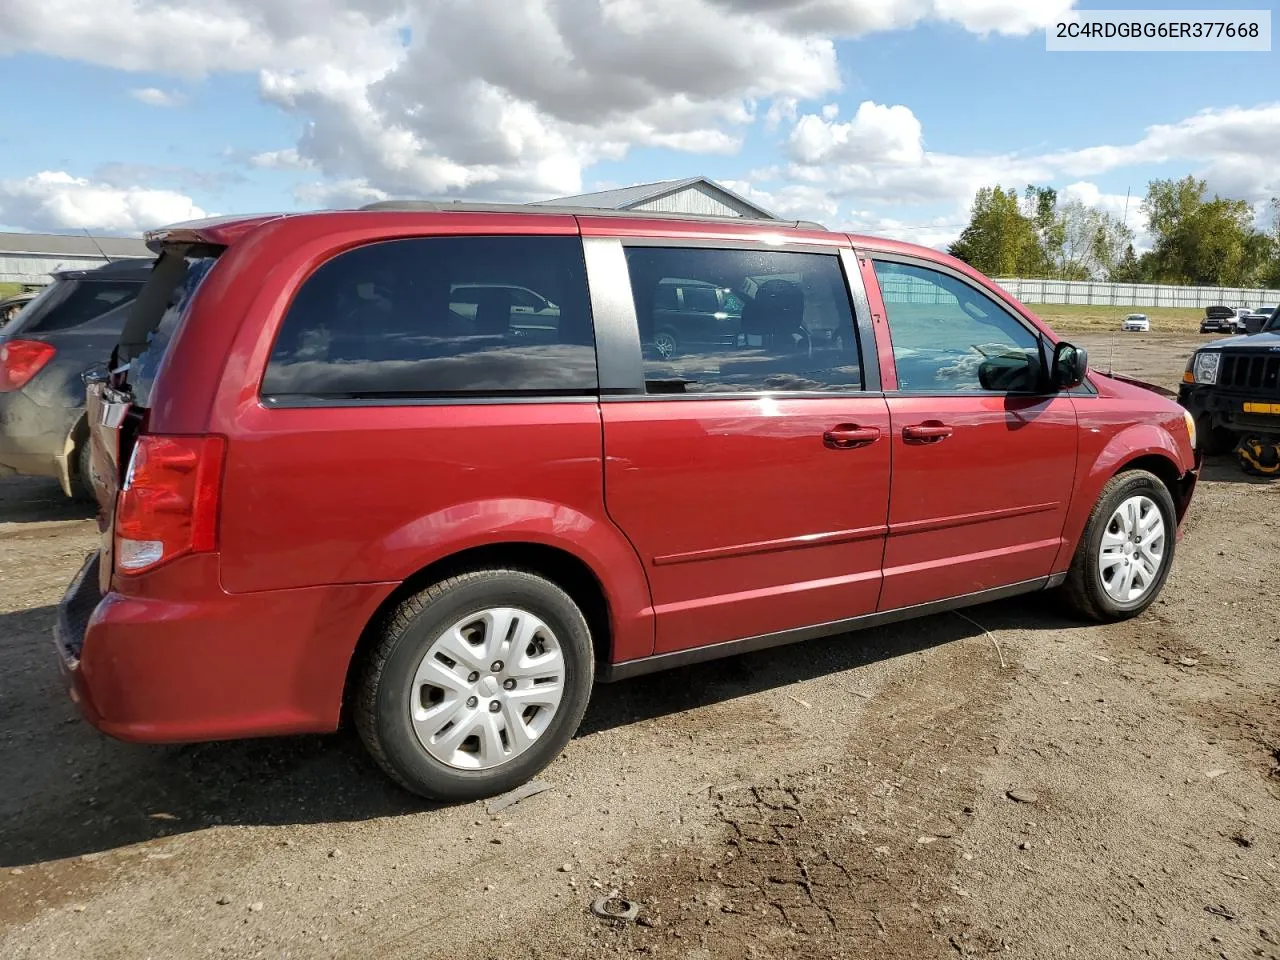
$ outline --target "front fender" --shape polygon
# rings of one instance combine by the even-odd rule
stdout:
[[[503,498],[460,503],[414,519],[367,546],[350,564],[351,579],[361,579],[357,571],[380,570],[380,579],[402,582],[420,570],[466,550],[509,543],[535,544],[564,551],[585,564],[600,582],[608,604],[613,636],[613,660],[628,659],[652,654],[654,647],[653,613],[646,574],[631,544],[609,520],[591,516],[561,503],[522,498]]]
[[[1054,565],[1054,572],[1066,571],[1104,485],[1131,464],[1144,458],[1160,457],[1180,478],[1194,468],[1194,455],[1188,442],[1181,444],[1162,424],[1140,423],[1124,427],[1106,440],[1096,452],[1085,450],[1088,434],[1082,439],[1081,466],[1063,532],[1063,544]],[[1179,493],[1171,491],[1177,503]]]

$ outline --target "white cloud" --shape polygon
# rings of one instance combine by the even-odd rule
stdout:
[[[1064,195],[1124,216],[1124,194],[1103,193],[1092,181],[1076,179],[1084,173],[1103,173],[1135,165],[1179,164],[1167,174],[1178,177],[1190,171],[1207,179],[1210,190],[1259,204],[1280,192],[1280,169],[1273,161],[1274,145],[1280,142],[1280,105],[1205,111],[1178,123],[1152,126],[1134,143],[1032,154],[954,154],[927,150],[920,123],[907,106],[889,106],[863,101],[850,121],[843,122],[827,108],[797,117],[787,144],[791,163],[758,172],[757,187],[770,192],[778,184],[805,184],[837,203],[851,201],[865,208],[874,205],[895,211],[895,216],[868,216],[866,228],[909,240],[913,229],[933,245],[959,220],[952,236],[963,226],[975,191],[982,186],[999,184],[1018,189],[1029,183],[1062,184]],[[1128,223],[1138,233],[1137,244],[1145,243],[1140,205],[1149,171],[1144,171],[1129,202]],[[913,224],[899,219],[916,205],[930,210]],[[930,220],[939,207],[955,213]],[[810,210],[822,207],[817,198],[809,196]]]
[[[300,185],[294,191],[294,197],[301,204],[308,207],[323,209],[348,209],[379,201],[390,199],[390,194],[371,186],[363,178],[333,182],[316,182]]]
[[[289,69],[316,63],[353,67],[400,45],[394,30],[404,22],[402,4],[391,0],[361,0],[359,11],[343,0],[203,0],[199,5],[168,0],[6,0],[0,7],[0,53],[31,51],[128,70],[160,72],[196,78],[212,71],[254,71],[270,65]]]
[[[1098,146],[1046,155],[1046,160],[1067,174],[1077,176],[1095,175],[1126,166],[1167,163],[1173,161],[1191,161],[1201,163],[1200,175],[1207,179],[1211,188],[1229,195],[1256,201],[1280,192],[1280,167],[1274,161],[1276,145],[1280,143],[1280,102],[1247,108],[1237,106],[1205,110],[1175,123],[1147,127],[1142,138],[1131,144]]]
[[[952,214],[925,218],[914,221],[908,221],[868,210],[854,210],[839,223],[840,228],[850,232],[901,240],[939,249],[943,249],[958,237],[967,222],[967,218]]]
[[[207,214],[188,197],[175,191],[134,186],[119,187],[75,177],[61,171],[45,171],[24,179],[0,180],[0,222],[23,229],[40,230],[99,230],[123,233],[136,233],[169,223],[203,217]]]
[[[1042,152],[964,155],[929,149],[928,135],[909,106],[870,101],[841,109],[837,39],[940,22],[977,34],[1025,35],[1053,21],[1073,6],[1072,0],[208,0],[195,5],[169,0],[5,0],[0,5],[0,53],[31,51],[124,69],[194,78],[215,71],[257,73],[261,97],[300,119],[304,132],[295,146],[257,154],[247,161],[260,169],[311,169],[317,182],[298,189],[300,201],[316,205],[344,205],[392,196],[450,195],[518,200],[581,192],[585,169],[639,147],[658,147],[698,155],[734,155],[754,126],[784,141],[782,163],[732,185],[782,215],[849,223],[934,242],[964,219],[975,189],[986,184],[1067,183],[1083,197],[1099,176],[1131,165],[1178,164],[1170,176],[1192,170],[1208,178],[1211,188],[1257,202],[1280,190],[1274,145],[1280,142],[1280,104],[1206,111],[1178,122],[1150,127],[1135,141]],[[182,193],[77,180],[59,189],[84,204],[93,190],[191,203]],[[133,94],[157,105],[176,94],[150,86]]]
[[[135,99],[147,105],[159,107],[175,107],[184,105],[187,101],[186,95],[180,91],[174,90],[168,91],[153,87],[131,89],[130,95]]]
[[[1144,198],[1104,192],[1094,183],[1086,181],[1078,181],[1066,185],[1059,193],[1064,200],[1078,200],[1087,206],[1096,208],[1122,219],[1132,219]]]
[[[212,71],[258,71],[262,96],[308,121],[296,154],[332,179],[364,179],[385,192],[476,194],[512,198],[579,191],[584,169],[601,160],[621,158],[631,147],[652,146],[699,154],[733,154],[762,107],[767,128],[793,119],[799,102],[825,97],[841,87],[834,40],[940,20],[977,33],[1026,34],[1070,7],[1073,0],[516,0],[205,0],[196,6],[169,0],[7,0],[0,8],[0,53],[27,50],[123,68],[197,77]]]
[[[852,120],[846,123],[837,122],[838,109],[823,108],[821,116],[809,114],[800,117],[791,131],[790,144],[793,155],[803,163],[812,164],[831,162],[898,163],[918,163],[924,155],[921,124],[910,109],[902,105],[887,106],[864,100],[859,106]]]
[[[818,221],[828,225],[838,216],[839,202],[822,188],[803,184],[787,184],[771,190],[761,189],[750,181],[724,180],[723,184],[736,193],[782,218]]]
[[[263,152],[250,156],[247,161],[250,166],[261,169],[286,170],[301,170],[310,169],[314,166],[311,161],[300,156],[296,148],[290,148]]]
[[[780,28],[800,32],[816,32],[853,36],[874,32],[908,28],[928,20],[951,22],[969,31],[980,34],[1024,35],[1052,23],[1075,5],[1071,0],[721,0],[722,6],[751,13]]]
[[[765,129],[771,132],[777,129],[783,121],[794,122],[797,116],[798,108],[798,101],[793,97],[780,97],[772,100],[765,116]]]

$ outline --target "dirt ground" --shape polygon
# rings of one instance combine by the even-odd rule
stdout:
[[[95,538],[93,523],[43,480],[0,481],[0,957],[17,958],[245,957],[486,958],[640,956],[710,958],[1166,957],[1280,958],[1280,630],[1273,599],[1280,486],[1250,481],[1225,459],[1208,463],[1163,598],[1135,622],[1082,627],[1036,596],[598,688],[581,733],[543,776],[550,789],[491,816],[485,804],[431,808],[388,785],[348,735],[177,747],[134,746],[107,740],[82,723],[60,687],[49,637],[55,602]],[[1081,336],[1102,369],[1116,340],[1115,369],[1175,384],[1194,338]],[[612,925],[588,913],[593,898],[616,890],[641,904],[640,922]]]

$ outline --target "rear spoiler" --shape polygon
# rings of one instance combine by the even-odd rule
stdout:
[[[237,216],[215,217],[177,223],[143,234],[146,244],[153,251],[160,254],[167,245],[173,244],[226,247],[264,224],[288,216],[282,212],[251,217]]]

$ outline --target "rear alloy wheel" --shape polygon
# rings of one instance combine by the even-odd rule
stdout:
[[[570,597],[556,585],[528,571],[492,569],[467,573],[440,582],[404,602],[391,618],[364,671],[355,716],[357,727],[372,755],[389,774],[409,790],[434,799],[462,802],[500,793],[528,780],[555,758],[578,727],[589,698],[593,665],[592,641],[585,619]]]
[[[1171,495],[1160,479],[1147,471],[1133,470],[1116,476],[1104,486],[1078,546],[1064,588],[1073,607],[1087,618],[1100,621],[1116,621],[1136,616],[1155,600],[1171,568],[1176,540],[1176,516]]]
[[[492,607],[467,615],[441,633],[428,649],[415,671],[408,708],[413,729],[424,751],[443,764],[458,770],[491,769],[523,754],[547,730],[555,716],[564,693],[565,665],[563,653],[552,629],[531,611],[513,607]]]

